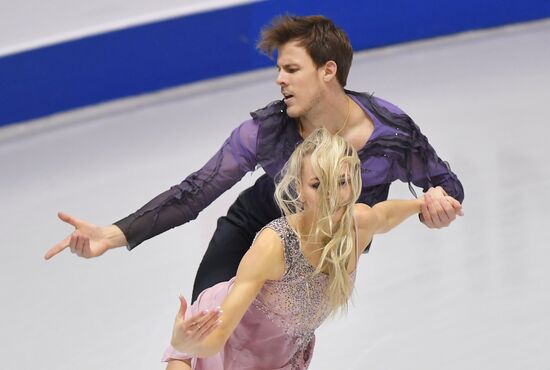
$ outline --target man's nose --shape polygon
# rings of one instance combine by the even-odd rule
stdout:
[[[286,73],[283,71],[279,71],[278,76],[277,74],[276,82],[277,84],[283,86],[281,85],[286,85],[287,83]]]

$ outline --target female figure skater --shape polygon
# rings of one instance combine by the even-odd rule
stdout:
[[[408,217],[420,212],[425,199],[380,202],[371,208],[364,204],[355,204],[361,192],[361,162],[355,150],[341,137],[331,134],[325,129],[318,129],[297,147],[284,167],[275,191],[276,201],[285,215],[271,222],[260,231],[239,265],[236,276],[203,291],[186,313],[184,298],[174,325],[171,345],[165,352],[163,360],[168,362],[167,370],[186,369],[306,369],[310,363],[315,341],[314,331],[330,315],[345,310],[353,287],[358,259],[375,234],[387,232]],[[191,322],[188,318],[207,309],[212,310],[204,319]],[[444,199],[455,209],[460,209],[460,203],[448,196]]]

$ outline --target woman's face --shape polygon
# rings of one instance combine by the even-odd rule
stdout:
[[[317,212],[319,201],[318,188],[320,183],[319,179],[313,170],[311,162],[311,156],[306,156],[303,161],[301,179],[301,190],[300,197],[304,205],[304,209],[306,212],[310,211]],[[351,197],[352,193],[350,182],[345,173],[342,173],[339,182],[338,194],[334,195],[338,197],[339,202],[346,202]],[[339,220],[343,215],[344,207],[340,207],[335,215],[335,221]]]

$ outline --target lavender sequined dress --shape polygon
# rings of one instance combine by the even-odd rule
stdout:
[[[328,306],[324,295],[328,282],[327,276],[323,274],[313,274],[315,268],[308,263],[301,251],[298,237],[287,221],[285,216],[270,222],[266,227],[273,229],[283,241],[285,252],[285,272],[281,280],[267,281],[262,289],[221,351],[213,357],[192,359],[193,369],[209,370],[228,369],[234,370],[285,369],[291,370],[308,368],[311,358],[315,341],[314,332],[327,317],[329,313]],[[190,316],[203,309],[211,309],[221,304],[227,296],[235,278],[228,281],[220,283],[202,292],[186,314]],[[170,345],[163,356],[163,362],[172,359],[189,359],[190,357],[174,349]],[[355,280],[355,272],[350,276]]]

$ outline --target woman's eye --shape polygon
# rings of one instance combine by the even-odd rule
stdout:
[[[315,184],[311,184],[310,186],[315,189],[318,189],[319,185],[319,183],[313,183]]]
[[[347,181],[345,180],[340,180],[339,184],[340,186],[344,186],[347,185]]]

